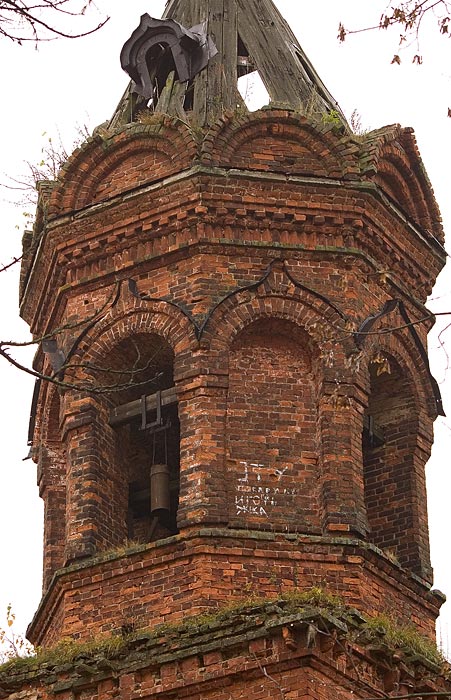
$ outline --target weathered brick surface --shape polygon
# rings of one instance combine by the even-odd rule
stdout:
[[[372,616],[395,611],[400,622],[414,622],[424,635],[433,635],[433,620],[443,599],[429,593],[421,580],[407,578],[401,567],[357,540],[342,538],[313,537],[239,531],[209,528],[147,545],[136,546],[128,554],[118,550],[93,561],[75,564],[59,573],[44,599],[29,632],[34,642],[50,644],[69,635],[81,640],[99,633],[108,633],[129,625],[140,628],[163,622],[179,622],[187,615],[211,610],[255,593],[269,598],[295,589],[308,590],[313,587],[325,587],[340,594],[349,604]],[[64,610],[62,617],[54,614],[60,609]]]
[[[275,320],[258,322],[237,336],[232,346],[229,359],[229,387],[227,404],[226,447],[227,470],[230,475],[230,486],[234,497],[229,504],[230,522],[237,526],[261,526],[292,531],[321,532],[319,505],[320,500],[317,435],[317,413],[311,354],[308,348],[308,339],[289,324]]]
[[[48,215],[45,231],[40,217],[24,265],[21,310],[36,336],[57,329],[57,345],[71,360],[63,378],[78,388],[59,391],[42,386],[36,415],[35,450],[45,511],[44,597],[29,633],[34,642],[47,646],[65,637],[80,639],[162,621],[173,623],[252,593],[269,598],[288,590],[326,587],[369,615],[396,610],[399,622],[411,622],[431,637],[442,598],[432,594],[423,470],[430,451],[435,405],[430,375],[417,345],[426,341],[427,325],[418,325],[416,340],[407,328],[368,336],[359,345],[353,332],[390,299],[401,299],[413,321],[424,317],[423,304],[445,259],[438,211],[411,133],[394,126],[359,141],[280,109],[251,115],[227,115],[202,136],[167,118],[93,138],[70,158],[56,187],[40,194]],[[216,648],[201,666],[197,656],[127,674],[87,692],[90,697],[151,697],[171,691],[189,699],[273,698],[280,683],[286,700],[357,697],[337,679],[344,669],[317,656],[308,663],[281,655],[267,664],[277,683],[270,683],[258,663],[249,669],[256,650],[225,658]],[[117,427],[110,425],[110,410],[143,395],[175,387],[178,405],[162,411],[172,422],[165,441],[139,433],[139,421]],[[150,462],[170,464],[171,512],[150,536]],[[406,325],[398,310],[377,323],[374,331]],[[383,438],[382,444],[369,443],[363,425],[370,416]],[[98,388],[117,383],[117,391],[94,395],[82,390],[85,382]],[[35,366],[48,371],[48,361],[41,351]],[[367,665],[368,682],[378,688],[371,663]]]
[[[0,696],[21,700],[32,698],[37,689],[42,698],[75,694],[80,698],[139,697],[156,697],[223,700],[279,697],[284,700],[296,698],[344,699],[372,697],[379,693],[406,692],[429,695],[449,687],[440,670],[439,657],[426,658],[422,653],[412,656],[413,646],[409,649],[379,643],[380,637],[369,630],[364,618],[355,611],[334,605],[294,604],[286,598],[274,598],[270,603],[254,602],[238,609],[202,617],[194,616],[177,625],[132,633],[95,648],[80,650],[69,664],[56,653],[43,664],[10,669],[9,675],[0,673]],[[27,689],[20,694],[10,694],[24,685]]]

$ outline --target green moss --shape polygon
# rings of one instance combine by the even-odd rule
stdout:
[[[447,663],[445,658],[438,649],[434,642],[420,634],[416,628],[412,625],[401,625],[387,615],[378,615],[380,616],[368,619],[361,634],[365,636],[368,641],[373,642],[383,642],[391,648],[402,650],[409,655],[417,655],[423,657],[434,664],[442,665]]]
[[[406,656],[418,656],[445,669],[445,660],[432,641],[424,637],[412,626],[402,626],[387,616],[382,615],[367,619],[345,604],[342,599],[318,587],[305,591],[294,590],[273,598],[266,598],[250,596],[226,606],[214,609],[210,612],[187,617],[180,623],[158,625],[150,629],[144,629],[122,636],[117,634],[94,638],[87,642],[78,642],[72,639],[64,640],[50,649],[38,649],[34,657],[14,658],[0,667],[0,680],[7,682],[14,675],[46,673],[49,668],[87,663],[95,663],[102,659],[125,659],[132,650],[147,649],[147,654],[176,653],[177,649],[190,648],[208,635],[232,636],[253,623],[259,625],[264,624],[268,621],[301,613],[330,616],[340,621],[349,638],[367,647],[383,646],[388,653],[402,650]]]
[[[0,677],[12,671],[19,673],[35,670],[41,667],[54,666],[65,664],[70,664],[77,660],[88,660],[100,656],[104,658],[113,658],[121,650],[127,647],[132,635],[126,636],[111,635],[107,637],[96,637],[86,642],[82,642],[72,639],[64,639],[54,646],[46,649],[37,648],[35,654],[31,656],[13,658],[4,664],[0,666]]]
[[[237,617],[250,614],[257,608],[261,609],[269,605],[276,605],[286,613],[295,613],[308,606],[343,613],[346,609],[341,599],[320,588],[313,588],[306,591],[292,591],[274,598],[266,598],[255,596],[250,596],[217,609],[212,609],[212,613],[204,613],[188,617],[180,623],[158,625],[151,629],[145,629],[128,636],[113,635],[106,637],[97,637],[84,643],[71,639],[65,639],[53,647],[46,649],[37,649],[34,656],[15,658],[0,666],[0,676],[11,671],[18,673],[38,668],[43,665],[50,666],[72,663],[80,659],[89,659],[97,657],[112,658],[127,647],[132,639],[142,635],[148,640],[158,641],[170,637],[190,636],[203,630],[232,621]]]
[[[189,617],[182,622],[174,625],[166,624],[157,626],[152,632],[152,636],[158,637],[163,634],[178,636],[229,621],[233,621],[237,616],[250,615],[258,609],[262,609],[267,606],[274,605],[282,609],[284,613],[293,613],[298,612],[307,607],[313,607],[338,613],[344,613],[346,607],[340,598],[318,587],[304,591],[294,590],[272,598],[256,596],[252,595],[224,606],[211,612]]]
[[[334,595],[319,587],[315,587],[305,591],[293,590],[272,598],[265,598],[257,596],[250,596],[242,600],[231,604],[223,608],[217,612],[216,617],[222,619],[235,613],[245,612],[249,607],[262,606],[271,603],[276,603],[283,606],[284,610],[288,612],[296,612],[306,606],[311,606],[333,610],[344,610],[345,606],[342,600],[339,596]]]

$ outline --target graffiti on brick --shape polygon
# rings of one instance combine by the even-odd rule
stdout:
[[[255,463],[239,462],[244,468],[244,474],[237,481],[237,490],[235,497],[236,515],[247,514],[266,517],[270,517],[270,512],[272,508],[283,504],[287,496],[297,496],[297,489],[292,487],[274,486],[266,486],[262,484],[262,478],[261,469],[267,470],[266,465],[259,463]],[[287,471],[288,467],[284,469],[275,469],[274,473],[279,483]],[[250,484],[250,478],[252,474],[252,481],[256,480],[258,484]]]

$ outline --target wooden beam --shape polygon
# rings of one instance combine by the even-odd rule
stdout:
[[[365,439],[369,441],[369,446],[373,448],[380,447],[385,444],[385,437],[384,430],[378,425],[374,421],[373,417],[369,415],[365,415],[364,417],[363,434]]]
[[[287,104],[297,109],[312,107],[312,100],[315,96],[321,105],[319,111],[326,112],[331,109],[338,110],[336,102],[327,90],[304,53],[291,29],[271,0],[238,0],[238,31],[255,63],[272,101]]]
[[[164,17],[176,20],[187,28],[200,23],[205,23],[206,29],[218,49],[218,53],[195,79],[194,84],[195,91],[194,110],[199,124],[211,123],[225,110],[234,109],[242,103],[237,87],[237,34],[241,37],[266,87],[272,102],[289,105],[297,110],[301,108],[327,114],[331,109],[339,113],[345,127],[347,123],[336,102],[319,77],[289,26],[271,0],[168,0]]]
[[[127,403],[110,410],[109,424],[114,427],[130,422],[134,418],[141,416],[142,407],[141,398]],[[177,403],[176,387],[172,387],[161,392],[161,402],[162,406],[166,406],[173,405]],[[157,394],[146,395],[146,410],[149,412],[156,409],[157,401]]]
[[[210,124],[226,110],[234,110],[242,101],[237,86],[237,0],[170,0],[166,7],[164,18],[174,19],[187,28],[200,23],[205,23],[206,30],[219,52],[201,73],[197,75],[194,81],[194,113],[196,121],[200,124]]]

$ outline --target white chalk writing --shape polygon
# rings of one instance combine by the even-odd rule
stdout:
[[[237,486],[235,498],[236,515],[248,514],[267,517],[268,519],[270,510],[274,507],[282,504],[283,498],[296,496],[298,492],[296,488],[277,486],[277,487],[261,485],[262,479],[262,470],[268,471],[263,463],[255,463],[239,462],[244,468],[243,476],[237,479]],[[276,469],[271,473],[276,476],[279,483],[288,470],[288,466],[283,469]],[[251,478],[257,481],[257,485],[253,485],[249,482]]]

